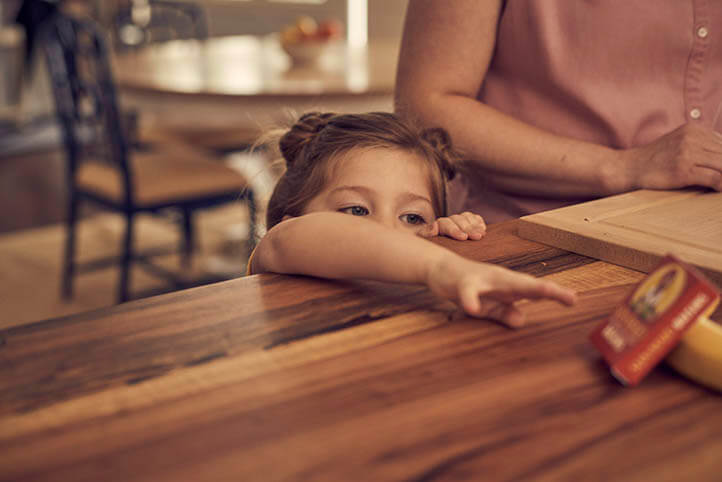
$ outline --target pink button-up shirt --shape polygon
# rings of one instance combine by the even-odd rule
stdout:
[[[722,1],[714,0],[512,0],[507,2],[500,20],[497,43],[487,76],[478,97],[483,102],[528,123],[555,133],[616,148],[625,148],[648,143],[687,122],[696,122],[722,131]],[[464,208],[474,210],[492,222],[570,204],[571,200],[543,199],[486,191],[472,185],[467,192],[452,188],[452,209]]]

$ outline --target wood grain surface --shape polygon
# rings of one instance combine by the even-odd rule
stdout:
[[[651,271],[667,253],[671,253],[683,260],[698,267],[722,287],[722,193],[704,190],[688,189],[671,191],[649,190],[640,190],[526,216],[519,221],[519,233],[522,237],[645,272]]]
[[[195,480],[673,480],[718,481],[722,466],[722,398],[661,366],[633,390],[616,383],[586,337],[643,274],[519,238],[515,222],[491,226],[489,235],[481,242],[438,241],[466,256],[490,261],[576,287],[581,302],[569,309],[548,301],[524,304],[531,323],[520,331],[463,316],[451,303],[439,300],[422,288],[364,282],[334,282],[294,276],[259,275],[129,303],[112,308],[0,331],[0,480]]]

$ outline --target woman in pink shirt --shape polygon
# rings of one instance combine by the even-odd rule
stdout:
[[[468,209],[482,214],[490,223],[593,198],[641,188],[672,189],[695,185],[722,190],[722,117],[722,2],[697,0],[660,2],[655,0],[590,2],[561,0],[492,0],[413,0],[408,6],[397,76],[396,111],[428,125],[441,125],[451,133],[455,145],[472,161],[473,171],[453,192],[452,210]]]

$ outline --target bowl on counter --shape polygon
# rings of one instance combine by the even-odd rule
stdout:
[[[281,46],[284,51],[290,58],[293,66],[311,66],[316,65],[328,47],[328,42],[322,41],[306,41],[308,42],[294,43],[281,43]]]

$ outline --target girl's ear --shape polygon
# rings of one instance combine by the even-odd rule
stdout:
[[[282,222],[293,218],[293,216],[286,214],[288,215],[284,215],[281,221]]]

